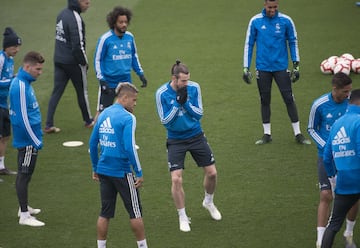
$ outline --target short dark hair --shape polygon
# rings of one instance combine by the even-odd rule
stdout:
[[[176,60],[176,63],[172,66],[171,71],[171,75],[176,77],[177,79],[179,75],[179,73],[189,74],[189,72],[188,67],[179,60]]]
[[[346,74],[342,72],[339,72],[334,74],[331,82],[333,83],[331,84],[337,88],[343,88],[348,85],[352,84],[352,79]]]
[[[38,63],[43,64],[45,61],[44,57],[38,52],[32,51],[29,52],[24,56],[23,63],[36,64]]]
[[[350,104],[353,104],[360,105],[360,89],[356,89],[351,91],[350,99],[349,103],[350,101]]]
[[[110,29],[114,29],[116,21],[117,21],[118,16],[123,16],[124,14],[127,18],[128,23],[130,24],[130,21],[132,17],[132,13],[131,10],[128,9],[121,6],[115,6],[112,11],[108,13],[106,20]]]

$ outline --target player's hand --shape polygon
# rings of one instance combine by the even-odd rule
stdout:
[[[135,187],[138,188],[142,186],[143,184],[143,180],[144,182],[143,177],[137,177],[135,181]]]
[[[139,76],[139,77],[142,82],[141,88],[142,87],[143,88],[147,87],[147,81],[144,75],[143,75]]]
[[[294,63],[293,61],[293,68],[290,74],[291,81],[294,83],[299,80],[300,76],[299,67],[299,62],[295,61]]]
[[[187,92],[187,86],[185,86],[177,90],[177,93],[176,100],[179,104],[183,105],[187,100],[188,93]]]
[[[243,70],[243,80],[246,82],[244,83],[251,84],[252,75],[248,68],[246,66]]]
[[[102,80],[100,80],[100,84],[101,90],[104,94],[108,94],[112,91],[111,90],[108,85],[107,82],[106,82]]]
[[[93,172],[92,175],[92,179],[95,181],[99,181],[99,178],[97,173]]]

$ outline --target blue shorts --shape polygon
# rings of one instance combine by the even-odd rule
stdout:
[[[128,173],[124,178],[112,177],[99,174],[100,186],[101,204],[102,204],[100,216],[106,218],[113,218],[115,213],[117,194],[119,193],[122,199],[124,205],[129,215],[130,219],[142,217],[142,209],[139,196],[139,192],[135,187],[135,179],[133,173]]]
[[[166,144],[167,148],[168,160],[169,171],[172,171],[185,168],[184,163],[186,152],[189,151],[191,155],[199,167],[203,167],[208,166],[215,164],[215,159],[212,151],[210,145],[209,145],[205,136],[203,133],[188,139],[183,140],[173,139],[168,139]]]

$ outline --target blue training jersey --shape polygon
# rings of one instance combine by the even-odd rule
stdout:
[[[264,8],[263,11],[251,18],[247,29],[244,49],[243,66],[249,68],[250,68],[254,45],[256,44],[256,69],[263,71],[277,71],[286,70],[288,67],[288,45],[292,61],[300,61],[296,28],[292,19],[288,16],[280,12],[276,11],[275,16],[271,17],[266,16],[266,12]]]
[[[161,122],[167,130],[167,135],[169,139],[188,139],[202,133],[202,129],[200,124],[200,120],[203,115],[202,99],[200,87],[198,83],[192,81],[188,81],[187,89],[188,93],[188,99],[185,104],[181,105],[176,101],[176,91],[174,91],[170,85],[170,81],[164,84],[156,91],[156,104],[159,117]]]
[[[135,41],[133,34],[127,31],[125,33],[122,37],[116,35],[113,30],[109,30],[99,38],[96,48],[94,59],[94,63],[97,79],[107,82],[110,88],[115,88],[119,82],[131,82],[131,68],[135,71],[138,76],[144,75],[138,56]]]
[[[356,194],[360,193],[360,107],[356,105],[349,105],[348,110],[343,117],[339,118],[332,126],[329,137],[324,150],[324,165],[327,172],[328,176],[334,176],[337,172],[337,178],[335,192],[338,194]],[[334,160],[336,172],[332,164],[332,160]]]
[[[10,83],[14,76],[14,61],[13,57],[8,57],[5,52],[4,50],[0,51],[0,107],[8,109],[8,99]]]
[[[137,177],[142,177],[142,171],[141,166],[135,146],[135,139],[136,119],[134,115],[126,110],[120,103],[114,103],[114,104],[105,109],[99,116],[97,121],[94,127],[89,141],[90,151],[90,156],[94,172],[103,175],[122,178],[128,173],[134,172]]]
[[[332,97],[332,93],[331,92],[321,96],[314,101],[311,107],[307,131],[312,138],[316,144],[318,149],[318,156],[321,157],[323,156],[323,152],[326,142],[328,138],[331,127],[336,120],[340,117],[344,115],[347,109],[349,99],[346,99],[339,103],[335,102]]]
[[[35,79],[27,72],[20,68],[17,75],[13,80],[10,86],[9,94],[10,104],[10,110],[9,110],[12,129],[13,129],[13,146],[17,148],[22,148],[31,145],[37,149],[41,149],[43,145],[42,136],[43,135],[41,127],[41,114],[38,102],[36,98],[35,93],[31,84]]]

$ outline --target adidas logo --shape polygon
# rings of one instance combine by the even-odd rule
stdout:
[[[326,116],[326,118],[333,118],[333,115],[330,113],[329,112]]]
[[[344,127],[341,127],[332,141],[332,145],[337,145],[350,143],[350,139],[347,135]]]
[[[103,133],[114,134],[114,129],[113,129],[110,121],[110,117],[107,117],[100,125],[99,129],[99,133]]]

